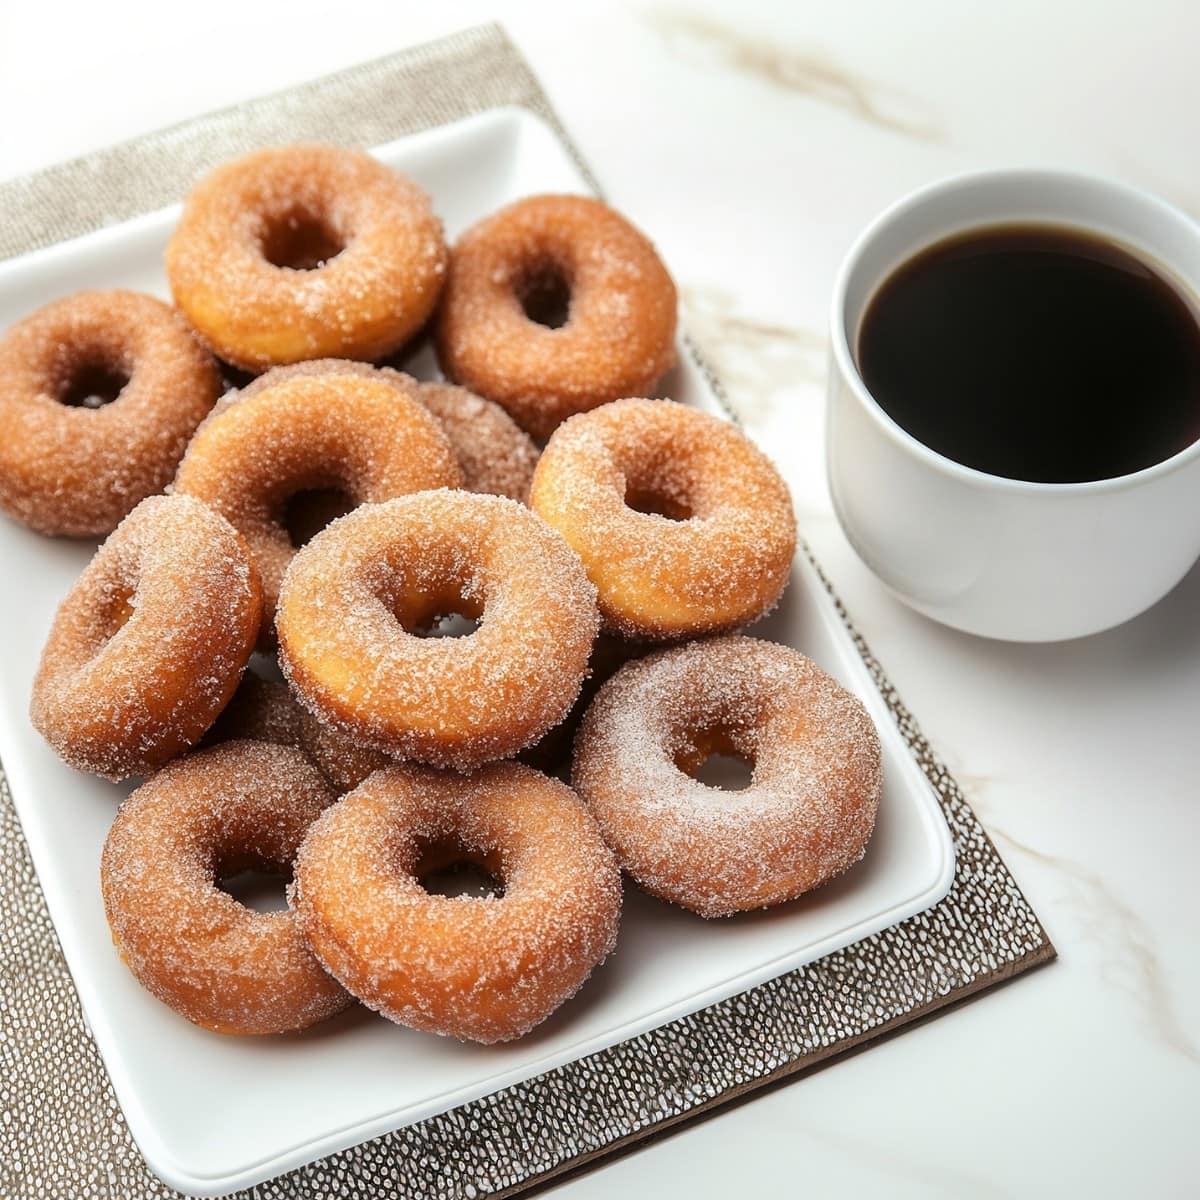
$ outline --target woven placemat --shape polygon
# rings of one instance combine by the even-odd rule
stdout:
[[[947,898],[931,910],[792,973],[618,1046],[272,1180],[240,1195],[261,1200],[323,1200],[328,1197],[479,1198],[511,1195],[816,1064],[1055,957],[1047,935],[952,778],[941,764],[839,603],[839,610],[910,748],[939,795],[958,851],[955,881]],[[591,180],[526,62],[499,28],[487,25],[0,185],[0,260],[167,205],[181,196],[199,174],[232,155],[271,143],[313,138],[370,145],[500,105],[525,105],[548,122]],[[168,1198],[179,1195],[151,1175],[132,1141],[83,1015],[40,890],[7,786],[0,778],[0,1195],[51,1200]]]

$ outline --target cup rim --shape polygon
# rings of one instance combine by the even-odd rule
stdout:
[[[1200,457],[1200,437],[1169,457],[1137,471],[1096,480],[1059,482],[1022,480],[994,474],[960,463],[926,445],[888,415],[865,384],[849,344],[844,316],[849,280],[868,245],[889,225],[938,195],[967,185],[1027,178],[1031,183],[1052,180],[1102,188],[1157,211],[1163,217],[1187,225],[1200,240],[1200,223],[1176,206],[1151,193],[1103,175],[1054,168],[1014,167],[966,171],[947,176],[908,192],[882,210],[861,230],[844,256],[838,270],[831,300],[830,336],[834,363],[867,413],[881,431],[921,460],[924,464],[951,478],[1012,492],[1084,494],[1125,490],[1175,472]],[[1077,227],[1088,230],[1092,223],[1080,219]],[[980,229],[996,222],[980,221]],[[1192,289],[1200,302],[1200,291]],[[1171,271],[1169,262],[1160,264]]]

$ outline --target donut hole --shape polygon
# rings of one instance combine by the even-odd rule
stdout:
[[[456,839],[442,839],[422,843],[418,846],[417,863],[413,873],[424,890],[431,895],[449,898],[501,898],[505,892],[505,886],[496,856],[469,849]]]
[[[243,906],[255,912],[266,913],[285,911],[288,907],[287,893],[292,881],[291,867],[282,868],[275,864],[264,862],[247,863],[235,861],[219,866],[217,873],[216,886]]]
[[[480,626],[483,614],[483,602],[475,597],[468,597],[463,586],[454,581],[442,587],[425,592],[404,594],[392,607],[397,619],[407,633],[420,638],[455,638],[471,636]]]
[[[261,236],[262,253],[266,260],[275,267],[299,271],[306,271],[318,269],[337,257],[346,247],[346,241],[325,215],[306,207],[296,206],[267,220]]]
[[[516,286],[516,295],[528,320],[549,329],[559,329],[567,323],[570,315],[571,289],[569,278],[561,265],[551,260],[543,260],[526,270],[518,279]]]
[[[338,487],[316,487],[299,491],[288,497],[284,503],[280,520],[293,547],[298,549],[304,546],[333,521],[350,512],[356,505],[349,493]]]
[[[667,493],[665,489],[640,487],[627,483],[624,498],[625,505],[633,511],[646,515],[652,515],[678,522],[690,520],[695,514],[694,510],[682,500]]]
[[[101,647],[107,644],[124,628],[135,612],[136,583],[122,581],[107,588],[102,603],[98,606],[99,624],[99,641]]]
[[[60,385],[57,397],[63,406],[91,409],[98,409],[116,400],[131,380],[131,374],[121,366],[107,359],[85,359],[73,365]]]
[[[738,792],[746,790],[753,783],[754,759],[737,740],[732,737],[728,730],[717,728],[702,732],[674,756],[676,766],[685,774],[707,787],[725,792]]]

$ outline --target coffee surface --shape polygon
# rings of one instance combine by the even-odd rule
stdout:
[[[1053,226],[993,226],[949,238],[922,251],[888,277],[870,301],[860,327],[856,359],[866,386],[883,410],[918,440],[948,458],[990,474],[1028,481],[1069,483],[1117,477],[1161,462],[1200,438],[1200,326],[1193,306],[1158,268],[1115,243],[1089,233]]]

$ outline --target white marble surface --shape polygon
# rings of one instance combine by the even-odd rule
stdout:
[[[654,236],[685,291],[687,323],[724,373],[735,402],[801,480],[796,496],[805,532],[872,646],[998,842],[1060,949],[1060,962],[920,1027],[559,1186],[571,1200],[615,1195],[703,1198],[742,1194],[934,1196],[1192,1196],[1200,1192],[1200,984],[1197,773],[1200,766],[1200,568],[1150,613],[1115,632],[1060,646],[1008,647],[949,632],[907,611],[887,595],[850,551],[831,515],[822,470],[823,347],[827,299],[837,261],[857,229],[880,207],[914,185],[963,168],[1031,162],[1064,164],[1116,175],[1199,211],[1200,9],[1184,1],[967,4],[938,0],[831,5],[741,2],[687,7],[462,3],[421,7],[354,0],[255,7],[242,0],[208,0],[185,18],[175,6],[121,1],[75,8],[13,3],[0,6],[0,178],[227,103],[285,86],[483,19],[501,18],[527,55],[613,200]]]

